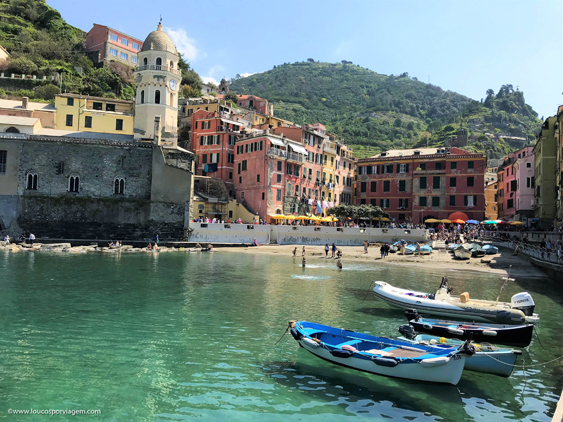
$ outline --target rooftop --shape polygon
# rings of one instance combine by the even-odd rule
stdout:
[[[71,98],[85,99],[87,100],[102,101],[106,102],[126,104],[130,105],[134,105],[135,102],[132,100],[126,100],[110,98],[102,97],[92,96],[77,94],[67,93],[63,93],[65,94],[57,94],[56,97]]]
[[[11,116],[0,115],[0,124],[6,125],[19,126],[33,126],[41,119],[37,118],[27,117]]]
[[[26,110],[39,111],[37,110],[44,111],[55,112],[56,108],[52,105],[47,103],[29,102],[28,101]],[[23,110],[22,104],[22,100],[14,100],[0,99],[0,108],[13,109]]]
[[[140,43],[141,45],[142,41],[119,30],[117,30],[108,26],[94,23],[93,25],[96,26],[104,27],[113,31],[120,34],[125,36],[136,41],[139,41],[139,45]]]

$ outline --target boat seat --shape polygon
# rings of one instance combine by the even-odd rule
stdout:
[[[395,350],[395,347],[388,347],[384,349],[373,349],[362,351],[365,353],[366,353],[383,356],[391,356],[391,351]]]
[[[315,334],[322,333],[326,332],[324,331],[311,328],[304,328],[301,330],[309,336],[313,336]]]

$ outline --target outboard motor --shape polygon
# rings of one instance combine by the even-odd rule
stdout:
[[[405,324],[400,326],[399,329],[400,334],[404,337],[410,340],[414,340],[416,336],[416,333],[413,327]]]
[[[533,316],[534,311],[535,307],[535,304],[530,294],[526,292],[522,292],[512,296],[511,301],[511,307],[518,310],[522,311],[526,316]]]
[[[408,309],[404,311],[405,317],[406,317],[408,321],[414,320],[418,320],[420,317],[417,310],[415,309]]]

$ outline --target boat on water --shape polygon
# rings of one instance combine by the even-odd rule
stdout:
[[[509,325],[485,323],[467,323],[456,321],[441,320],[421,317],[416,310],[408,310],[404,312],[410,324],[417,333],[424,333],[436,336],[462,340],[472,340],[478,342],[489,342],[516,347],[526,347],[530,345],[532,338],[534,327],[532,324],[520,325]]]
[[[376,281],[373,290],[375,296],[387,302],[391,305],[404,310],[415,309],[420,313],[443,316],[449,318],[464,320],[505,324],[519,324],[534,323],[539,320],[538,315],[533,313],[535,305],[530,293],[524,292],[513,295],[510,303],[504,302],[474,299],[470,298],[468,292],[464,292],[458,296],[450,295],[453,289],[448,287],[447,277],[443,277],[440,286],[436,292],[432,294],[405,289],[398,288],[382,281]]]
[[[486,251],[484,252],[489,255],[490,254],[497,254],[498,252],[498,248],[492,245],[488,244],[485,245],[481,248]]]
[[[500,348],[489,343],[480,343],[472,342],[471,344],[475,349],[475,354],[469,358],[467,356],[464,369],[471,371],[492,374],[507,377],[512,375],[517,358],[523,354],[521,350],[509,348]],[[397,339],[411,342],[414,344],[437,345],[448,347],[459,347],[464,343],[463,341],[424,334],[418,334],[410,325],[404,325],[399,328],[399,332],[404,336]]]
[[[316,356],[327,361],[354,369],[380,375],[422,381],[445,383],[456,385],[461,377],[467,356],[473,355],[474,351],[468,344],[464,344],[460,347],[446,347],[434,345],[414,344],[410,342],[378,337],[343,329],[304,321],[290,321],[290,331],[295,340],[306,350]]]
[[[471,251],[470,251],[463,246],[462,245],[458,245],[457,247],[453,249],[454,257],[460,259],[470,259],[472,255],[471,256]]]

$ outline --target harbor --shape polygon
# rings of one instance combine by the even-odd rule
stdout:
[[[218,249],[215,253],[86,253],[0,252],[0,272],[4,275],[0,307],[5,325],[0,341],[5,351],[1,368],[2,386],[9,389],[11,408],[44,407],[103,409],[103,419],[133,421],[242,418],[246,420],[262,420],[266,411],[270,420],[321,419],[331,421],[353,416],[361,419],[470,420],[551,420],[560,394],[561,363],[533,367],[563,354],[559,336],[563,324],[559,318],[563,297],[554,280],[537,273],[517,275],[502,293],[501,300],[509,300],[511,296],[525,290],[532,295],[541,318],[530,346],[523,349],[518,365],[510,378],[465,370],[456,386],[412,381],[365,374],[323,362],[298,346],[289,334],[282,337],[288,321],[300,319],[353,330],[370,335],[399,338],[398,327],[407,323],[402,311],[374,298],[368,287],[374,279],[412,290],[434,292],[445,274],[456,293],[468,290],[477,298],[495,300],[503,283],[502,273],[478,272],[453,267],[421,266],[407,260],[430,260],[428,256],[417,258],[405,256],[401,265],[374,258],[376,250],[369,248],[370,259],[351,258],[353,246],[344,247],[344,268],[338,271],[333,259],[326,259],[321,247],[307,248],[307,268],[301,268],[301,258],[284,252],[288,245],[253,248]],[[100,404],[99,391],[104,391],[104,402]]]

